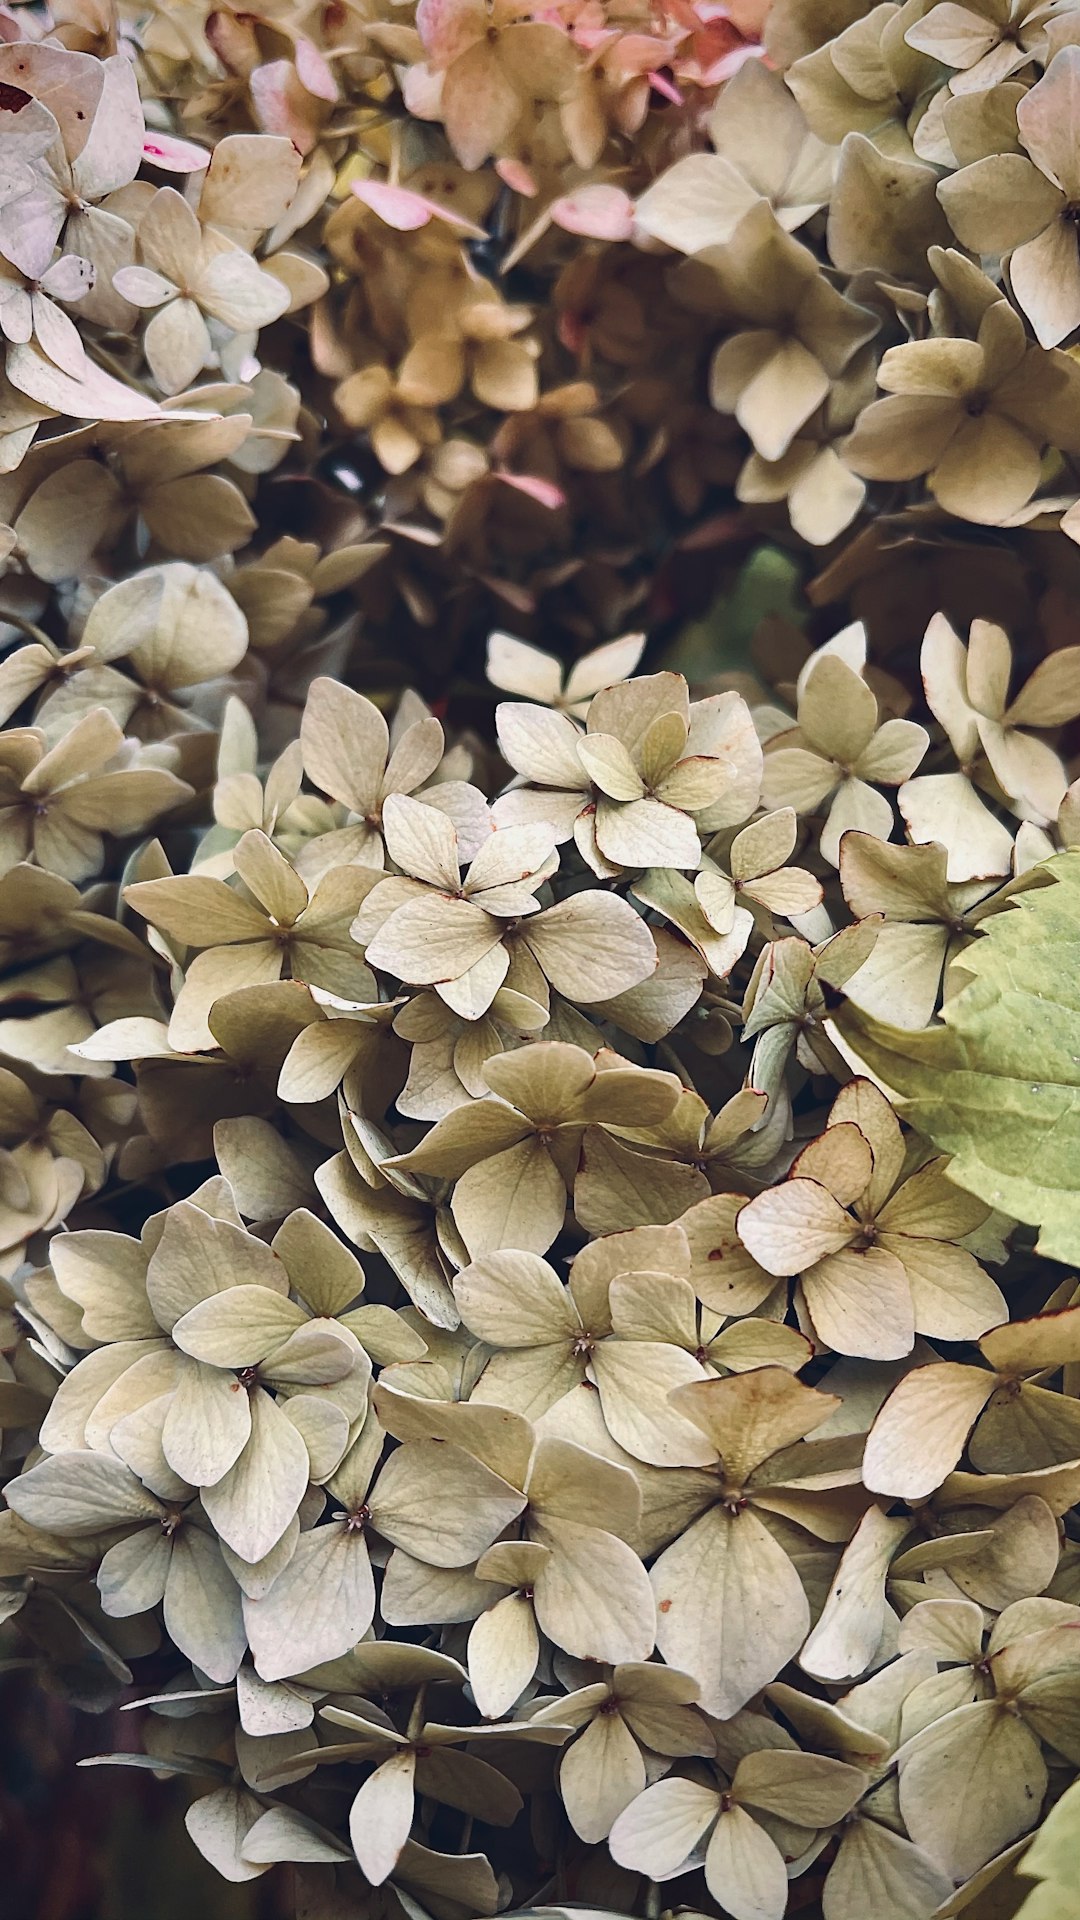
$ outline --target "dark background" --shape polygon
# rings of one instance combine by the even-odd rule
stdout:
[[[77,1761],[84,1756],[133,1747],[133,1715],[81,1714],[43,1690],[40,1678],[29,1671],[0,1674],[0,1912],[5,1920],[288,1920],[287,1873],[280,1868],[243,1885],[229,1885],[202,1859],[184,1831],[183,1816],[188,1797],[186,1783],[127,1768],[78,1769]]]

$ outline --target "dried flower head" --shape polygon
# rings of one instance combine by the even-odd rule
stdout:
[[[57,0],[0,14],[0,1664],[80,1707],[140,1709],[114,1760],[193,1785],[186,1832],[216,1871],[238,1884],[288,1863],[280,1894],[304,1920],[448,1920],[570,1912],[645,1920],[678,1902],[705,1920],[914,1920],[989,1909],[1048,1920],[1075,1850],[1080,1552],[1078,1059],[1080,288],[1075,179],[1077,0],[741,0],[421,2],[244,8]]]

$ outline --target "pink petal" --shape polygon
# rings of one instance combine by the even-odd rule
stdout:
[[[447,67],[472,45],[484,38],[488,24],[487,14],[482,0],[420,0],[416,14],[416,24],[424,49],[433,65]]]
[[[538,503],[549,510],[555,510],[566,504],[566,496],[558,486],[534,476],[513,474],[503,471],[494,475],[497,479],[532,498]]]
[[[148,164],[166,171],[186,174],[200,171],[206,168],[211,157],[208,151],[191,142],[166,134],[148,131],[143,141],[143,157]]]
[[[584,352],[588,339],[588,326],[580,313],[567,308],[559,316],[557,323],[557,334],[560,342],[568,351],[578,357]]]
[[[535,198],[539,190],[537,181],[525,163],[511,156],[498,158],[494,163],[496,173],[511,190],[525,197]]]
[[[651,87],[663,97],[677,105],[682,104],[682,95],[673,83],[656,71],[648,73],[648,77]]]
[[[757,44],[748,43],[731,50],[701,72],[701,85],[711,86],[732,77],[748,60],[764,58],[765,49]]]
[[[335,102],[339,96],[338,86],[330,66],[318,48],[310,40],[298,38],[295,45],[295,64],[297,76],[306,90],[316,97],[328,102]]]
[[[427,121],[438,121],[442,116],[442,90],[445,76],[443,71],[421,60],[406,68],[402,77],[402,90],[404,103],[408,112],[415,117]]]
[[[610,184],[598,183],[585,186],[556,200],[550,211],[555,223],[566,232],[585,237],[613,241],[629,239],[633,228],[633,202],[624,191]]]
[[[312,104],[313,97],[302,84],[292,63],[283,59],[258,66],[251,74],[248,82],[254,109],[260,127],[264,132],[288,138],[301,154],[308,154],[316,143],[319,112]]]
[[[485,237],[485,230],[466,219],[462,215],[419,193],[390,183],[370,179],[353,182],[352,192],[389,226],[399,231],[407,232],[421,230],[434,218],[479,238]]]

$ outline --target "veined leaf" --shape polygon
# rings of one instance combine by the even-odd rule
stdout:
[[[1054,884],[1034,887],[989,921],[986,932],[952,964],[970,979],[945,1005],[942,1024],[913,1034],[846,1007],[834,1023],[844,1047],[894,1095],[904,1118],[951,1157],[949,1178],[993,1207],[1039,1229],[1038,1252],[1066,1263],[1080,1259],[1080,1008],[1074,986],[1080,964],[1080,851],[1070,849],[1039,868]]]

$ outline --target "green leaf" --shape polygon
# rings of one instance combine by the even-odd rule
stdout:
[[[943,1023],[913,1034],[844,1006],[834,1024],[844,1048],[889,1090],[905,1120],[950,1156],[949,1178],[991,1206],[1039,1229],[1038,1252],[1068,1264],[1080,1260],[1080,1001],[1075,984],[1080,974],[1080,851],[1071,849],[1035,869],[1035,884],[987,923],[986,931],[953,962],[953,981],[963,983],[943,1009]]]
[[[1015,1920],[1080,1920],[1080,1896],[1074,1888],[1055,1880],[1039,1883],[1032,1891],[1017,1912]]]
[[[1023,1877],[1060,1883],[1063,1889],[1070,1889],[1076,1912],[1080,1915],[1080,1893],[1075,1890],[1080,1871],[1080,1780],[1073,1783],[1049,1813],[1016,1869]]]

